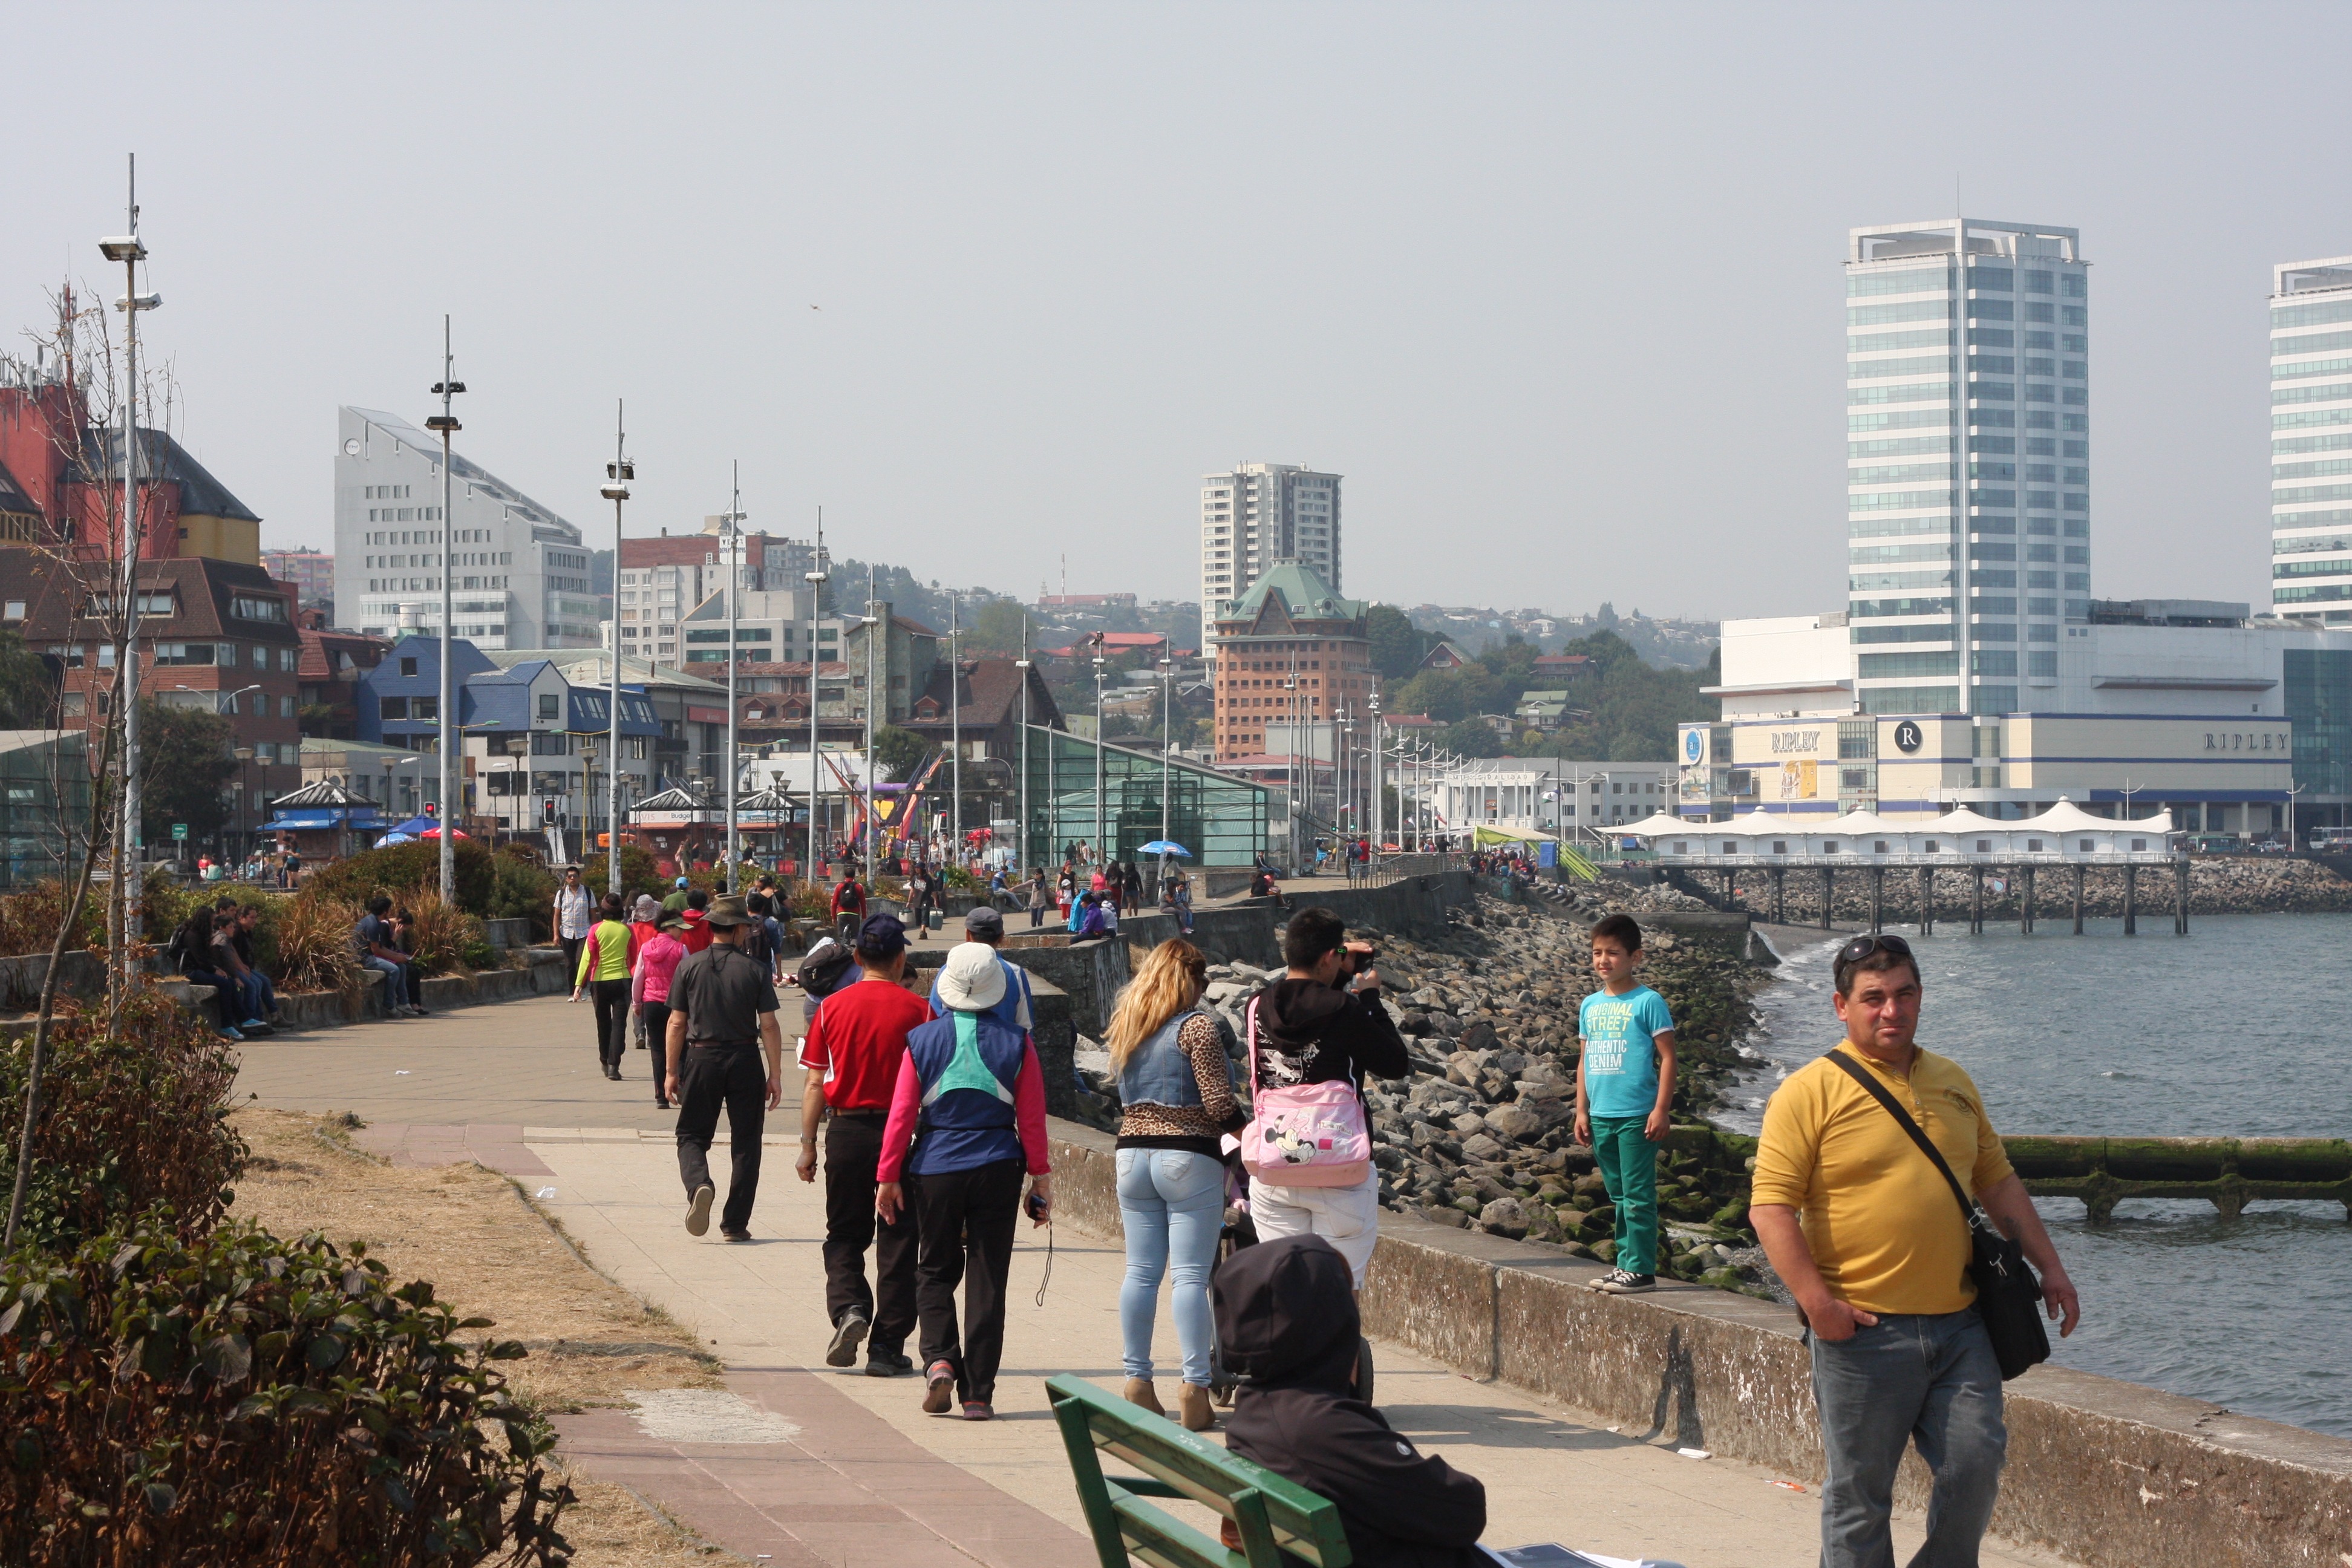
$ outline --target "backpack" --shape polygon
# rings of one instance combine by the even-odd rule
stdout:
[[[1370,1140],[1361,1100],[1348,1079],[1260,1089],[1257,1077],[1259,997],[1252,997],[1244,1018],[1253,1117],[1241,1134],[1240,1162],[1250,1174],[1273,1186],[1350,1186],[1365,1180],[1370,1159]]]
[[[796,972],[797,985],[810,997],[821,999],[839,989],[854,963],[854,955],[848,947],[830,937],[820,941],[803,959]]]

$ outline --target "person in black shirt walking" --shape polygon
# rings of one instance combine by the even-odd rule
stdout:
[[[776,1014],[778,1000],[768,967],[742,951],[751,921],[741,896],[714,900],[706,916],[714,936],[709,947],[680,963],[671,982],[667,1047],[667,1096],[680,1106],[676,1136],[680,1173],[689,1199],[685,1226],[690,1235],[705,1235],[715,1194],[707,1162],[721,1106],[727,1110],[730,1135],[730,1183],[721,1218],[721,1235],[730,1241],[746,1241],[760,1174],[764,1113],[779,1105],[782,1095],[782,1035]]]

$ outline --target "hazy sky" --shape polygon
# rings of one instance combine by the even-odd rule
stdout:
[[[1375,598],[1727,616],[1797,613],[1843,605],[1843,240],[1850,226],[1949,216],[1957,177],[1968,214],[2079,226],[2092,263],[2093,545],[2101,595],[2266,595],[2266,266],[2352,250],[2347,161],[2333,153],[2352,11],[2336,7],[1877,4],[1848,7],[1438,5],[46,6],[11,17],[13,170],[0,245],[0,323],[35,325],[67,272],[115,295],[93,242],[121,226],[122,153],[136,150],[158,311],[146,329],[175,363],[190,447],[265,519],[265,543],[331,545],[331,462],[339,403],[425,415],[446,310],[455,314],[467,454],[606,540],[597,486],[622,395],[641,473],[631,533],[691,527],[723,505],[735,457],[754,526],[805,533],[820,503],[844,552],[1029,595],[1066,559],[1070,588],[1194,596],[1198,474],[1242,458],[1300,462],[1345,474],[1345,588]]]

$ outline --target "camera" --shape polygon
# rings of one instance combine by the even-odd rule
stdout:
[[[1042,1195],[1034,1189],[1025,1195],[1024,1208],[1028,1216],[1034,1221],[1042,1221],[1046,1218],[1047,1206]]]

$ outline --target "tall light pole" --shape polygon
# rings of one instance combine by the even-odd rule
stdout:
[[[1016,866],[1025,873],[1030,869],[1027,843],[1031,828],[1028,805],[1030,702],[1029,683],[1032,666],[1028,645],[1028,619],[1024,611],[1021,650],[1022,656],[1016,662],[1021,687],[1020,774],[1018,798],[1019,824],[1016,832]]]
[[[738,857],[738,801],[737,771],[739,715],[737,695],[736,644],[740,563],[740,523],[745,518],[740,500],[740,462],[731,463],[730,501],[728,512],[721,517],[720,548],[727,565],[726,592],[728,616],[726,749],[723,766],[724,834],[722,858],[730,884]]]
[[[866,671],[865,711],[864,812],[864,843],[868,879],[872,877],[877,858],[874,759],[876,724],[875,712],[877,690],[875,662],[875,642],[881,621],[877,614],[876,567],[869,563],[868,599],[860,623],[865,634]],[[879,634],[887,639],[887,626]]]
[[[143,847],[139,718],[139,624],[141,605],[137,589],[142,535],[139,480],[137,320],[142,312],[161,307],[160,294],[139,292],[136,268],[149,255],[139,235],[139,206],[136,200],[135,153],[128,163],[127,235],[100,240],[102,256],[125,266],[126,291],[116,306],[125,314],[125,396],[123,420],[122,565],[118,593],[126,641],[116,680],[123,726],[121,811],[116,835],[116,861],[110,898],[121,900],[111,924],[126,944],[140,935]]]
[[[1157,661],[1160,667],[1163,689],[1162,782],[1162,819],[1160,837],[1163,843],[1170,840],[1171,829],[1172,734],[1172,684],[1174,663],[1172,657],[1163,657]],[[1171,858],[1169,852],[1162,851],[1162,863],[1167,864]]]
[[[1372,826],[1370,848],[1370,857],[1378,857],[1384,845],[1384,805],[1386,765],[1383,749],[1382,725],[1380,697],[1376,689],[1368,698],[1371,724],[1370,760],[1372,766],[1370,815]]]
[[[2296,851],[2298,841],[2295,836],[2295,797],[2307,787],[2307,784],[2295,784],[2289,787],[2286,818],[2286,829],[2287,849],[2290,854]]]
[[[630,496],[629,483],[634,478],[634,464],[625,458],[625,405],[616,398],[616,436],[615,458],[606,465],[608,478],[599,493],[614,505],[614,601],[613,636],[607,648],[611,663],[609,729],[610,770],[608,779],[608,893],[617,896],[623,891],[619,820],[621,795],[621,671],[619,662],[619,587],[623,546],[623,505]]]
[[[431,390],[442,399],[442,413],[426,420],[426,429],[439,432],[443,447],[441,503],[435,534],[441,592],[437,737],[440,821],[439,869],[440,896],[446,903],[455,903],[455,830],[459,813],[454,809],[456,781],[455,754],[458,734],[452,655],[453,602],[449,567],[449,512],[453,497],[452,437],[461,426],[452,411],[452,397],[467,389],[455,378],[449,315],[445,314],[444,376]]]
[[[1095,850],[1097,867],[1103,865],[1107,853],[1105,836],[1106,806],[1106,765],[1104,747],[1104,715],[1103,685],[1105,660],[1100,651],[1102,645],[1098,633],[1092,661],[1096,697],[1095,752]]]
[[[949,637],[951,729],[950,782],[951,795],[951,823],[950,864],[960,864],[962,850],[961,766],[961,755],[960,721],[961,655],[958,638],[960,629],[958,592],[950,589],[950,625]]]
[[[819,802],[821,797],[821,758],[819,650],[818,645],[823,586],[829,580],[824,566],[823,511],[821,505],[817,511],[817,528],[811,567],[804,574],[810,598],[809,676],[808,680],[810,731],[811,780],[809,796],[808,867],[806,874],[813,885],[820,875]]]

